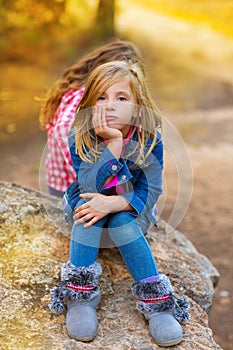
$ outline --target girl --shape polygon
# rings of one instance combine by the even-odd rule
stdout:
[[[125,60],[139,63],[142,69],[141,55],[137,47],[130,42],[117,39],[96,49],[82,58],[73,65],[67,68],[61,78],[55,82],[53,86],[49,89],[41,107],[40,116],[40,124],[42,128],[47,130],[47,145],[48,153],[46,159],[46,181],[50,194],[54,195],[58,197],[63,197],[64,193],[68,186],[74,182],[76,177],[70,156],[68,141],[68,136],[74,117],[75,112],[83,94],[84,87],[87,77],[92,70],[99,65],[114,60]]]
[[[95,337],[97,330],[97,322],[96,309],[100,301],[100,292],[98,281],[101,274],[101,267],[97,260],[101,236],[106,234],[106,226],[109,235],[118,248],[133,279],[132,291],[138,300],[137,307],[149,321],[151,334],[157,344],[163,346],[171,346],[179,343],[182,339],[182,329],[180,323],[189,320],[188,310],[189,306],[187,299],[179,299],[175,296],[170,282],[167,276],[159,273],[149,245],[144,235],[148,229],[150,222],[156,224],[155,204],[162,191],[163,148],[160,133],[156,130],[160,125],[160,119],[146,86],[143,74],[137,65],[116,61],[101,65],[90,74],[79,109],[70,138],[71,155],[77,178],[76,182],[69,187],[64,197],[65,214],[69,217],[74,210],[74,221],[70,245],[70,261],[62,265],[61,282],[51,290],[51,299],[50,308],[54,311],[62,311],[64,307],[62,298],[66,298],[67,310],[66,324],[69,336],[82,341],[90,341]]]

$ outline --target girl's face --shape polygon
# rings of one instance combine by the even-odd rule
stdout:
[[[109,87],[98,99],[94,105],[102,105],[105,112],[106,122],[109,127],[121,130],[123,136],[126,136],[130,128],[132,118],[134,109],[135,100],[132,92],[130,87],[130,83],[128,78],[123,79],[125,80],[120,80]]]

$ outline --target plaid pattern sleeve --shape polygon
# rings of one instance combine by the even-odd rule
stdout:
[[[75,170],[73,168],[69,149],[68,138],[69,132],[74,119],[75,112],[83,94],[84,88],[79,88],[81,89],[69,91],[63,95],[61,102],[52,122],[47,125],[47,149],[48,151],[46,159],[46,181],[47,185],[58,191],[65,192],[67,188],[76,178]]]

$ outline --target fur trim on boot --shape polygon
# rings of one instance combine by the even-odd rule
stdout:
[[[137,305],[138,310],[143,313],[164,312],[168,312],[172,314],[179,323],[185,323],[190,319],[190,315],[187,310],[188,310],[190,306],[187,298],[179,298],[175,296],[172,286],[168,277],[164,274],[160,274],[158,280],[151,282],[137,282],[133,283],[132,288],[132,293],[138,298]]]
[[[68,261],[67,263],[63,264],[61,271],[61,282],[56,286],[51,289],[50,293],[51,297],[51,301],[49,305],[50,310],[54,312],[63,312],[65,306],[63,300],[65,298],[69,298],[73,300],[80,301],[89,301],[96,297],[99,293],[98,288],[98,284],[99,278],[102,272],[101,266],[97,261],[88,267],[76,267]]]

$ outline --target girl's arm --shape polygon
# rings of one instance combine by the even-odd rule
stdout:
[[[118,160],[113,154],[110,150],[109,145],[103,144],[101,149],[102,153],[100,157],[96,163],[84,162],[76,152],[75,141],[75,130],[71,130],[69,138],[70,152],[73,166],[76,172],[76,178],[78,182],[80,189],[81,193],[101,193],[108,178],[117,174],[124,168],[125,170],[125,161],[121,158]],[[132,177],[127,167],[125,172],[126,178]]]
[[[81,198],[89,199],[89,201],[83,204],[75,210],[75,214],[73,217],[75,221],[76,225],[88,221],[88,223],[83,227],[89,227],[99,220],[104,217],[110,213],[122,211],[130,211],[134,210],[127,201],[126,199],[118,195],[110,196],[106,196],[102,194],[96,193],[87,193],[83,194],[79,194]]]
[[[82,162],[79,156],[76,152],[74,132],[72,132],[69,140],[72,162],[77,174],[77,180],[80,186],[81,193],[89,192],[96,193],[101,192],[104,186],[114,175],[118,174],[125,164],[125,162],[120,158],[123,144],[123,136],[120,130],[108,126],[106,119],[106,111],[104,107],[96,104],[93,111],[93,117],[92,122],[94,131],[96,135],[107,141],[107,147],[103,140],[102,153],[98,160],[94,163]],[[129,172],[128,170],[127,176],[129,176]]]
[[[149,165],[145,167],[141,170],[140,174],[137,178],[137,180],[134,184],[133,191],[122,194],[122,195],[135,210],[131,213],[136,216],[137,216],[145,210],[149,210],[153,208],[162,192],[162,182],[163,160],[163,145],[160,134],[161,133],[157,132],[157,141],[155,146],[152,152],[149,156],[148,161]]]
[[[132,211],[133,209],[126,199],[120,196],[106,196],[100,193],[104,190],[104,187],[110,177],[124,170],[124,174],[128,179],[132,176],[127,167],[125,162],[121,157],[118,161],[111,152],[109,146],[104,146],[105,148],[98,161],[94,164],[81,161],[83,160],[76,154],[75,150],[74,135],[71,134],[70,140],[71,144],[70,148],[73,165],[76,171],[78,184],[79,184],[81,194],[79,196],[86,199],[88,201],[75,210],[74,220],[80,219],[76,223],[78,224],[85,221],[90,220],[88,224],[84,227],[89,227],[97,221],[111,212],[124,211]],[[114,143],[113,146],[117,146]]]
[[[90,200],[75,210],[74,218],[78,224],[88,221],[84,227],[89,227],[102,218],[110,213],[122,211],[131,211],[133,216],[137,216],[145,210],[149,210],[153,208],[159,197],[162,192],[162,169],[160,163],[154,159],[153,163],[152,163],[142,171],[137,181],[134,186],[134,190],[121,195],[113,196],[108,196],[98,193],[86,193],[80,194],[81,199],[82,197]]]
[[[78,220],[77,224],[90,220],[84,227],[88,227],[109,213],[121,211],[131,211],[133,216],[138,216],[143,210],[151,210],[157,202],[158,198],[162,192],[162,179],[163,157],[163,147],[160,135],[157,140],[157,143],[150,157],[148,165],[142,169],[134,184],[134,190],[118,196],[106,196],[96,193],[88,193],[80,195],[83,198],[90,198],[89,202],[84,204],[77,209],[74,219]]]
[[[110,127],[107,125],[106,114],[106,108],[100,105],[96,105],[94,108],[93,119],[92,121],[94,129],[95,134],[108,141],[108,147],[110,151],[114,156],[115,158],[119,160],[121,153],[123,142],[123,136],[120,130]]]

